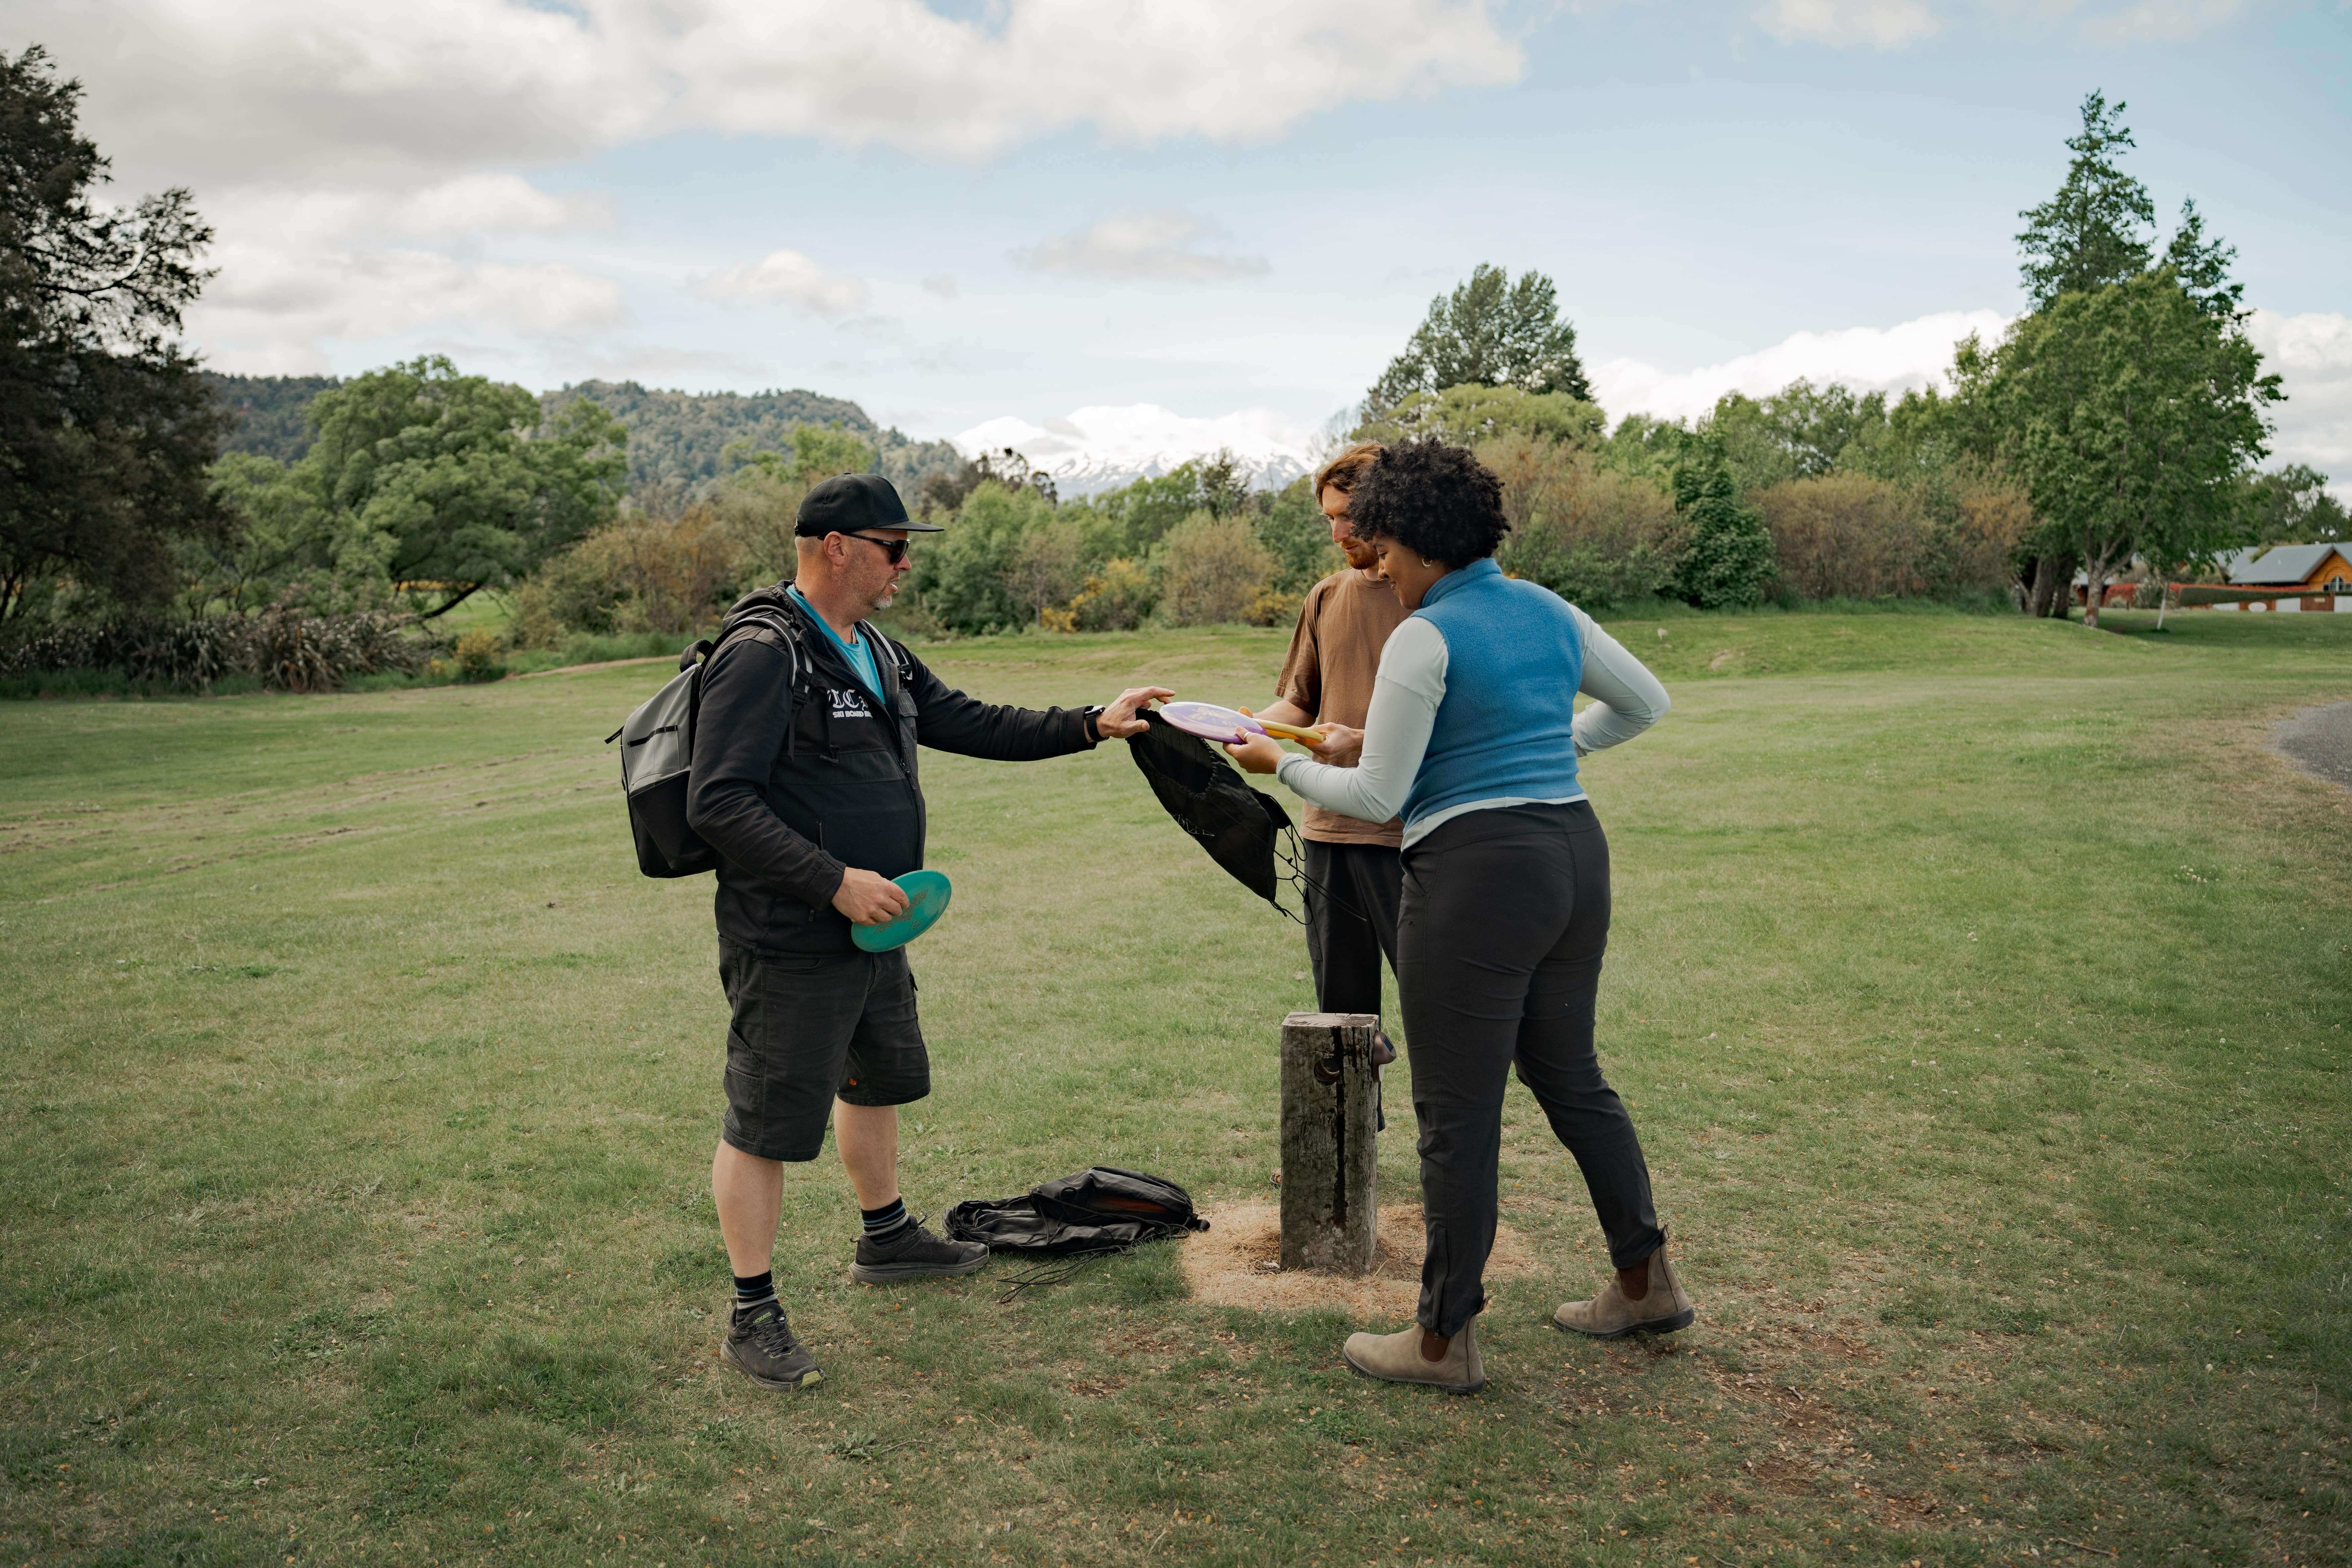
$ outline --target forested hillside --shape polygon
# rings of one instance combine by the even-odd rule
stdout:
[[[224,437],[223,451],[254,454],[289,463],[299,459],[309,448],[314,434],[305,415],[313,397],[341,385],[341,378],[330,376],[241,376],[206,372],[204,376],[221,403],[228,406],[235,416]]]
[[[790,452],[792,428],[803,425],[832,426],[863,437],[877,448],[880,471],[910,497],[932,474],[953,474],[964,459],[945,441],[918,442],[895,428],[879,428],[856,403],[802,390],[779,390],[749,395],[648,390],[637,383],[589,380],[541,395],[542,406],[551,420],[563,405],[584,395],[602,405],[629,429],[629,481],[633,489],[658,484],[695,488],[736,466],[723,456],[730,444],[741,442],[750,449]]]
[[[856,403],[804,390],[779,390],[749,395],[650,390],[637,383],[589,380],[541,395],[541,408],[551,424],[562,406],[584,395],[601,405],[629,430],[629,487],[697,488],[737,465],[724,455],[730,443],[743,443],[743,449],[791,453],[793,427],[803,425],[830,426],[859,436],[877,448],[880,470],[911,499],[929,476],[958,472],[963,460],[946,441],[916,441],[895,428],[879,428]],[[224,449],[294,462],[307,451],[313,435],[305,416],[311,399],[343,384],[331,376],[245,376],[206,373],[206,381],[237,416],[224,440]]]

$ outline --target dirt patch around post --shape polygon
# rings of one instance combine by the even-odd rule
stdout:
[[[1212,1304],[1278,1311],[1337,1310],[1360,1317],[1410,1318],[1417,1306],[1424,1240],[1420,1205],[1382,1206],[1378,1213],[1376,1258],[1370,1275],[1351,1276],[1279,1269],[1280,1224],[1278,1205],[1244,1203],[1206,1212],[1212,1229],[1186,1239],[1181,1249],[1182,1268],[1192,1298]],[[1524,1275],[1533,1269],[1533,1258],[1524,1242],[1507,1226],[1499,1226],[1485,1275],[1491,1279]]]

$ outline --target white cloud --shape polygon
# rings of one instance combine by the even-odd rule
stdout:
[[[2273,409],[2277,429],[2273,444],[2274,462],[2305,462],[2330,476],[2336,494],[2352,501],[2352,316],[2321,311],[2291,316],[2257,309],[2248,325],[2249,334],[2264,357],[2265,368],[2281,374],[2287,401]]]
[[[1957,342],[1973,331],[1989,344],[1997,341],[2011,320],[1990,310],[1940,312],[1885,329],[1863,328],[1798,333],[1769,348],[1695,370],[1673,374],[1629,358],[1597,364],[1591,373],[1600,401],[1613,417],[1634,412],[1683,420],[1703,416],[1726,392],[1762,396],[1803,377],[1818,385],[1836,382],[1859,391],[1899,391],[1945,382]],[[2265,370],[2281,374],[2287,401],[2273,407],[2273,462],[2305,462],[2330,476],[2334,491],[2352,500],[2352,316],[2327,311],[2291,315],[2257,309],[2248,325],[2249,335],[2263,356]]]
[[[546,232],[609,225],[612,218],[609,204],[600,194],[553,195],[510,174],[476,174],[433,181],[398,191],[305,184],[254,184],[230,186],[200,202],[200,209],[231,247],[258,244],[290,249],[319,246],[363,247],[374,244]]]
[[[486,234],[553,231],[602,220],[595,199],[552,195],[502,170],[572,158],[676,132],[784,134],[970,158],[1074,129],[1129,144],[1191,137],[1223,142],[1264,139],[1339,105],[1519,79],[1524,55],[1480,0],[992,0],[973,17],[947,16],[919,0],[422,0],[392,6],[368,0],[16,0],[10,31],[45,42],[63,69],[87,84],[83,124],[114,160],[121,190],[188,184],[220,236],[218,300],[192,317],[205,346],[241,359],[253,341],[296,346],[314,363],[323,321],[374,339],[431,306],[428,272],[448,280],[439,321],[576,322],[615,314],[610,285],[567,269],[548,300],[488,308],[506,272],[432,254],[466,251]],[[782,252],[707,281],[722,294],[793,300],[835,315],[860,308],[865,286]],[[320,297],[267,331],[261,316],[294,291]],[[356,308],[371,299],[397,306],[380,322]]]
[[[513,174],[471,174],[420,189],[394,203],[387,217],[387,226],[400,233],[423,237],[496,231],[546,231],[610,225],[614,218],[609,203],[597,195],[559,195],[542,192]]]
[[[2080,32],[2096,42],[2179,41],[2195,37],[2231,20],[2247,8],[2250,0],[2127,0],[2122,5],[2085,4],[2085,0],[1982,0],[1970,9],[1999,23],[2022,17],[2030,28],[2065,16],[2081,15]],[[1943,31],[1945,5],[1927,0],[1764,0],[1753,14],[1758,24],[1783,42],[1808,41],[1839,47],[1865,45],[1883,49],[1902,47]]]
[[[430,242],[455,235],[568,226],[597,217],[602,205],[593,199],[551,196],[509,175],[479,175],[438,182],[394,198],[352,190],[259,187],[236,188],[205,207],[221,236],[208,259],[220,269],[187,318],[190,334],[216,368],[260,373],[324,367],[337,341],[380,340],[421,329],[462,330],[508,338],[572,338],[619,323],[625,317],[617,283],[560,262],[492,260],[428,249]]]
[[[1973,331],[1989,343],[1997,339],[2010,319],[1990,310],[1938,312],[1887,328],[1857,327],[1820,332],[1801,331],[1769,348],[1691,371],[1670,373],[1632,359],[1616,359],[1596,365],[1591,374],[1600,403],[1614,416],[1637,412],[1670,418],[1695,418],[1708,412],[1719,397],[1729,391],[1761,396],[1802,377],[1819,384],[1836,382],[1859,391],[1897,392],[1939,381],[1949,369],[1955,343]]]
[[[1084,125],[1117,141],[1142,142],[1183,135],[1234,142],[1268,137],[1314,113],[1361,100],[1388,100],[1454,86],[1513,82],[1524,69],[1520,48],[1496,30],[1484,0],[1297,0],[1270,7],[1256,0],[1003,0],[990,23],[949,18],[916,0],[867,0],[852,6],[814,0],[681,0],[656,14],[648,0],[606,0],[597,9],[693,90],[680,99],[677,114],[727,131],[807,134],[852,144],[873,142],[964,156],[986,155],[1037,135]]]
[[[839,315],[862,309],[868,296],[866,283],[857,278],[826,273],[816,262],[798,251],[779,248],[755,263],[738,264],[696,284],[696,292],[719,301],[782,301],[795,303],[820,314]]]
[[[1803,40],[1842,47],[1863,43],[1882,49],[1899,47],[1940,31],[1942,24],[1924,0],[1769,0],[1755,14],[1759,24],[1784,42]]]
[[[403,248],[345,250],[224,247],[221,275],[189,316],[190,333],[206,345],[206,361],[216,369],[271,374],[327,366],[329,342],[385,338],[422,328],[458,326],[521,336],[569,336],[615,325],[625,317],[617,285],[562,264],[467,263],[431,252]]]
[[[2082,30],[2093,39],[2107,42],[2143,41],[2179,41],[2196,37],[2232,19],[2245,8],[2245,0],[2139,0],[2132,4],[2085,18]]]
[[[1269,269],[1265,257],[1211,253],[1199,247],[1221,232],[1202,220],[1179,212],[1129,214],[1105,218],[1079,231],[1049,238],[1035,246],[1013,253],[1015,263],[1037,271],[1118,279],[1162,279],[1206,281],[1262,275]]]
[[[39,39],[88,86],[87,123],[127,174],[186,180],[198,187],[323,175],[341,184],[415,181],[419,174],[576,153],[652,120],[664,103],[663,84],[615,51],[614,39],[572,14],[500,0],[415,0],[387,6],[362,0],[119,0],[100,7],[72,0],[17,0],[11,29]]]
[[[205,181],[318,172],[354,180],[577,154],[670,130],[784,133],[975,157],[1075,126],[1132,143],[1191,135],[1228,142],[1266,137],[1341,104],[1517,80],[1524,57],[1479,0],[1004,0],[983,19],[957,20],[911,0],[587,0],[562,8],[510,0],[18,0],[11,29],[43,40],[90,84],[90,122],[130,169],[152,164]]]

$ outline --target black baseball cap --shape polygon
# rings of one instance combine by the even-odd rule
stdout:
[[[798,536],[821,537],[835,532],[853,533],[866,529],[888,529],[913,531],[945,531],[942,525],[911,519],[894,487],[880,476],[868,473],[842,474],[820,482],[808,492],[798,510],[795,531]]]

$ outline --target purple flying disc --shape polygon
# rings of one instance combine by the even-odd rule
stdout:
[[[1157,710],[1167,722],[1186,732],[1222,744],[1238,743],[1245,738],[1267,732],[1257,721],[1237,710],[1218,705],[1193,701],[1178,701],[1164,705]]]

